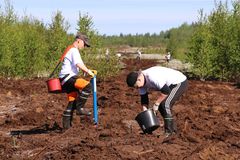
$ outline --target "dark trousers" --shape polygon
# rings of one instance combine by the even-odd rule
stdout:
[[[167,98],[161,102],[160,107],[159,105],[159,110],[161,114],[164,117],[162,118],[166,118],[170,116],[171,118],[172,114],[171,110],[174,104],[182,95],[186,90],[188,85],[188,81],[186,80],[184,81],[183,82],[173,86],[170,86],[171,91]]]

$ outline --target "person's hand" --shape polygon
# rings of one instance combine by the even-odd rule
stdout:
[[[94,77],[94,73],[89,69],[87,73],[93,78]]]
[[[90,70],[95,74],[93,75],[97,75],[97,70]]]
[[[155,110],[155,112],[158,111],[159,106],[160,104],[156,102],[153,106],[152,108],[154,112]]]

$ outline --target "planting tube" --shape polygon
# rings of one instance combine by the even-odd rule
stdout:
[[[91,80],[91,81],[93,88],[93,116],[94,124],[97,125],[98,123],[98,113],[97,98],[97,92],[96,79],[96,75],[94,75],[94,76]]]

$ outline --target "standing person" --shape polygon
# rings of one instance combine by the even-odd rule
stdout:
[[[137,52],[138,56],[137,54],[137,60],[140,61],[141,59],[141,55],[142,55],[140,50],[138,48]]]
[[[83,108],[91,92],[92,87],[90,82],[78,76],[79,70],[81,70],[86,73],[93,77],[95,75],[94,74],[91,70],[87,68],[82,60],[79,50],[83,49],[85,47],[90,47],[89,41],[87,36],[83,34],[80,33],[76,35],[75,40],[72,45],[69,46],[65,51],[65,58],[64,56],[62,67],[60,71],[59,76],[63,91],[67,93],[68,100],[68,104],[66,109],[63,113],[62,121],[63,125],[63,128],[66,129],[70,128],[72,124],[71,124],[73,116],[73,112],[76,108],[76,114],[90,116],[91,114],[92,113]]]
[[[120,62],[122,54],[121,56],[121,53],[117,53],[116,55],[117,57],[119,62]]]
[[[171,58],[171,56],[170,52],[167,52],[166,56],[165,57],[168,64]]]
[[[148,92],[151,90],[160,91],[159,95],[152,108],[156,113],[157,109],[161,114],[164,120],[164,124],[165,136],[167,137],[175,133],[176,132],[176,128],[174,122],[172,111],[172,108],[174,104],[186,90],[187,88],[187,79],[185,75],[180,72],[176,70],[164,67],[156,66],[155,66],[139,72],[132,72],[127,75],[127,77],[126,81],[129,87],[135,87],[139,89],[139,91],[141,98],[141,104],[143,108],[143,110],[147,110],[149,103]]]
[[[109,56],[109,49],[107,47],[106,52],[106,54],[105,52],[107,62],[109,62],[110,57]]]

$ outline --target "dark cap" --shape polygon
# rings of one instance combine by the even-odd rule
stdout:
[[[75,38],[75,39],[79,39],[83,40],[85,46],[90,47],[90,45],[89,40],[87,36],[81,33],[78,33]]]
[[[129,87],[133,87],[134,86],[136,82],[138,77],[138,73],[136,72],[132,72],[127,75],[127,80],[126,81]]]

